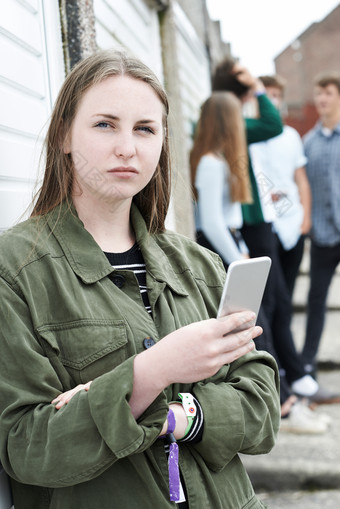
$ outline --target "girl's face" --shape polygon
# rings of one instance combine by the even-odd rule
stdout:
[[[82,200],[87,200],[89,206],[112,204],[123,202],[130,205],[133,197],[147,185],[154,173],[160,157],[163,140],[163,122],[164,108],[162,102],[151,86],[144,82],[124,75],[110,77],[95,85],[85,92],[80,102],[70,130],[63,145],[64,152],[72,157],[75,175],[74,194],[79,194],[79,186]]]

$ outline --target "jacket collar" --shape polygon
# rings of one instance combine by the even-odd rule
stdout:
[[[92,236],[85,228],[78,216],[75,207],[71,204],[64,202],[47,214],[47,221],[52,233],[60,245],[72,269],[81,279],[86,284],[94,283],[115,271],[114,270],[101,249]],[[166,283],[178,294],[187,295],[177,275],[173,269],[165,253],[157,243],[153,235],[149,234],[144,220],[137,207],[133,202],[130,215],[137,242],[142,252],[147,268],[148,273],[157,281]]]
[[[143,257],[146,264],[147,272],[157,281],[166,283],[170,288],[178,294],[187,296],[188,295],[169,261],[168,257],[156,241],[157,236],[149,234],[143,217],[136,205],[132,203],[130,216],[132,225],[136,236],[136,240],[142,252]]]

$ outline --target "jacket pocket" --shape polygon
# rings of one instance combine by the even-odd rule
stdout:
[[[76,383],[85,383],[111,370],[123,362],[128,357],[127,346],[128,342],[125,322],[121,320],[79,320],[61,324],[45,325],[37,329],[39,334],[47,344],[45,346],[45,351],[48,357],[53,357],[54,365],[56,356],[60,363],[65,367]]]

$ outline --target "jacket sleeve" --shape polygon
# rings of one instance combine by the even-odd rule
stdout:
[[[205,382],[194,384],[193,391],[200,403],[204,414],[204,430],[201,442],[192,446],[201,455],[208,466],[215,471],[223,469],[233,458],[239,452],[250,454],[261,454],[269,452],[274,445],[280,422],[279,381],[276,363],[272,356],[264,352],[253,351],[229,365],[224,367],[212,378]]]
[[[21,483],[50,487],[68,486],[89,480],[97,476],[120,458],[145,450],[156,440],[167,414],[167,404],[164,392],[157,398],[137,423],[132,414],[128,402],[133,386],[133,356],[116,368],[94,380],[88,393],[81,391],[65,406],[58,411],[50,402],[63,388],[62,383],[42,349],[33,328],[29,309],[23,297],[5,279],[0,279],[0,343],[1,347],[0,366],[0,434],[1,462],[9,475]]]
[[[274,445],[280,422],[279,379],[277,364],[274,358],[266,352],[254,350],[228,365],[223,366],[213,377],[194,384],[183,387],[174,387],[174,393],[181,392],[192,392],[199,402],[202,408],[204,417],[204,428],[201,442],[194,444],[180,445],[188,448],[193,454],[198,453],[210,469],[214,471],[222,470],[239,452],[250,454],[261,454],[269,452]],[[213,253],[203,251],[199,259],[203,264],[203,272],[219,284],[214,286],[198,285],[210,317],[216,316],[216,312],[226,276],[222,263]]]
[[[246,125],[247,143],[249,144],[268,140],[282,133],[283,127],[279,112],[275,106],[271,102],[265,94],[258,96],[259,118],[249,118],[245,119]]]

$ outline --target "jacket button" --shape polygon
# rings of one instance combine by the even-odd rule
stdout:
[[[113,275],[111,279],[114,284],[119,288],[122,288],[124,286],[125,282],[125,277],[122,275],[116,274],[118,275]]]
[[[152,337],[148,337],[144,339],[143,342],[145,349],[147,349],[151,347],[155,344],[155,342]]]

